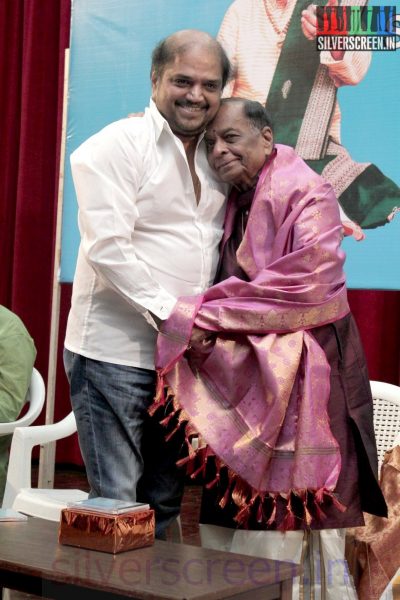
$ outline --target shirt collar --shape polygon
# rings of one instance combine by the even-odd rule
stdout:
[[[164,128],[171,133],[172,132],[165,118],[161,114],[158,109],[154,101],[150,99],[149,107],[149,111],[152,117],[155,126],[156,136],[156,140],[157,142]]]

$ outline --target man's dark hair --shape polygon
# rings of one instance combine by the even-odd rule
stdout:
[[[184,54],[188,50],[193,47],[193,42],[179,43],[179,37],[178,40],[175,33],[159,42],[152,52],[151,74],[154,74],[156,78],[161,76],[165,66],[173,62],[176,56]],[[220,59],[222,75],[222,87],[223,89],[231,76],[232,70],[231,64],[225,51],[218,41],[204,32],[204,38],[209,37],[209,47],[214,49]]]
[[[229,98],[225,98],[221,100],[221,104],[235,103],[239,103],[242,105],[244,114],[245,116],[254,127],[261,131],[265,127],[267,126],[273,129],[271,120],[268,113],[266,109],[262,104],[257,101],[250,100],[245,98],[237,97],[233,97]]]

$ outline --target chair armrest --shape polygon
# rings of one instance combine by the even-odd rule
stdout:
[[[3,502],[3,508],[11,508],[16,496],[21,488],[31,488],[31,461],[32,449],[35,445],[48,443],[68,436],[72,434],[76,431],[76,423],[74,414],[71,412],[61,421],[55,424],[27,427],[16,427],[11,446],[6,485]]]
[[[45,399],[45,386],[42,378],[39,372],[34,367],[33,369],[31,379],[25,403],[28,403],[28,409],[26,413],[15,421],[6,423],[0,423],[0,435],[12,434],[17,427],[27,427],[38,417],[43,407]]]
[[[400,387],[396,385],[378,381],[370,381],[371,389],[372,394],[373,398],[381,399],[396,405],[400,406]]]
[[[23,440],[32,447],[39,444],[46,444],[71,435],[77,431],[74,413],[70,412],[63,420],[53,424],[33,426],[30,427],[16,428],[14,434],[14,438],[18,437],[19,439]]]

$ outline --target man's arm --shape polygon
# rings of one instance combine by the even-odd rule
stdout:
[[[36,356],[36,350],[33,341],[23,326],[22,322],[19,323],[21,331],[16,331],[14,326],[12,331],[1,336],[0,341],[0,422],[10,422],[16,420],[24,404],[26,395],[31,381],[32,371]],[[17,316],[13,315],[17,320]]]
[[[177,300],[157,283],[144,261],[137,258],[132,238],[136,222],[139,216],[136,200],[144,167],[143,157],[131,137],[123,131],[120,122],[106,128],[83,144],[71,157],[72,170],[79,206],[79,224],[81,235],[81,246],[86,259],[105,285],[114,290],[156,327],[150,313],[162,320],[168,316]]]

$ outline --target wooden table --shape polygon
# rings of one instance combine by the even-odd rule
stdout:
[[[157,541],[153,546],[115,555],[60,545],[57,540],[59,524],[30,517],[26,523],[0,523],[0,586],[11,588],[49,598],[64,600],[122,600],[128,598],[139,600],[214,600],[225,599],[238,600],[279,599],[290,600],[292,596],[292,578],[299,574],[300,568],[296,565],[288,563],[205,549],[200,547]]]

